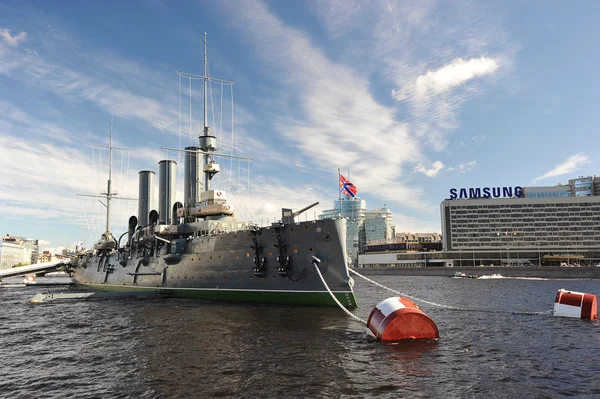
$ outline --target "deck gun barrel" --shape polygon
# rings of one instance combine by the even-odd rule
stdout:
[[[295,212],[293,213],[294,217],[298,216],[302,213],[311,208],[319,204],[318,200],[317,202],[314,203],[302,209]]]
[[[319,204],[318,200],[317,202],[314,203],[310,205],[295,212],[292,212],[292,210],[287,208],[283,208],[282,211],[282,218],[281,222],[284,224],[291,224],[295,222],[295,217],[296,217],[307,210]]]

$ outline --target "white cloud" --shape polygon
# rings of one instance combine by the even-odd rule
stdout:
[[[10,29],[0,29],[0,38],[1,38],[10,46],[16,47],[14,46],[16,46],[21,42],[25,41],[27,37],[27,33],[25,32],[21,32],[13,37],[10,33]]]
[[[0,170],[11,171],[3,174],[3,188],[0,192],[0,212],[8,219],[19,219],[25,217],[44,223],[60,222],[69,224],[91,240],[98,238],[105,219],[105,208],[99,203],[97,198],[77,197],[76,194],[97,194],[106,188],[107,165],[100,165],[99,158],[91,159],[88,148],[83,151],[79,148],[40,142],[33,146],[28,138],[5,135],[0,132],[0,153],[4,154],[0,159]],[[119,159],[115,159],[113,167],[113,187],[124,197],[135,197],[137,193],[137,173],[126,173],[126,169],[121,167]],[[115,231],[123,230],[129,215],[137,213],[137,201],[114,201],[112,208],[112,218]]]
[[[350,169],[355,178],[353,182],[362,190],[378,196],[383,201],[397,201],[409,206],[422,207],[423,201],[418,198],[420,190],[398,182],[407,163],[413,163],[421,157],[421,148],[404,123],[396,119],[395,110],[391,107],[383,105],[376,100],[363,73],[341,63],[332,61],[313,43],[308,35],[293,27],[286,25],[261,2],[249,1],[226,7],[236,26],[245,30],[245,37],[253,41],[263,65],[262,70],[271,78],[279,79],[286,90],[280,90],[281,104],[267,119],[275,120],[274,127],[285,139],[286,143],[292,142],[300,152],[294,155],[295,159],[306,164],[316,165],[323,170]],[[288,104],[298,104],[291,112]],[[373,165],[385,165],[385,168],[373,168]]]
[[[434,177],[444,168],[444,164],[440,161],[437,161],[432,164],[430,168],[426,168],[422,163],[417,164],[415,168],[412,170],[415,172],[419,172],[429,177]]]
[[[477,162],[475,161],[471,161],[466,163],[457,165],[456,167],[449,167],[448,166],[447,171],[455,171],[455,170],[462,173],[472,170],[477,164]]]
[[[62,57],[46,48],[46,53],[35,51],[14,49],[0,54],[0,73],[58,95],[68,100],[86,100],[116,117],[137,119],[150,124],[159,123],[153,126],[162,130],[162,126],[179,126],[179,115],[176,109],[177,97],[173,95],[174,91],[169,87],[170,92],[165,92],[168,86],[157,84],[143,86],[146,95],[140,94],[139,82],[130,77],[135,64],[124,61],[120,65],[125,65],[115,81],[115,71],[107,67],[108,63],[103,63],[96,57],[88,57],[79,54],[77,60],[82,63],[81,68],[87,72],[80,72],[63,64],[62,59],[67,58],[72,54],[60,54]],[[155,98],[171,99],[170,106],[164,104],[169,102],[158,102]],[[138,89],[134,92],[124,87],[130,83]],[[159,81],[158,76],[149,74],[154,81]],[[145,73],[145,69],[140,67],[140,74]],[[108,58],[116,63],[117,58]]]
[[[534,182],[536,182],[547,178],[559,176],[567,174],[572,172],[580,168],[581,166],[590,162],[589,157],[582,153],[578,153],[571,156],[564,162],[556,166],[552,169],[546,173],[533,179]]]
[[[499,65],[497,60],[486,57],[480,57],[467,60],[460,58],[455,59],[449,64],[437,70],[428,72],[420,76],[415,80],[414,85],[411,89],[417,101],[424,101],[430,96],[439,94],[461,85],[474,78],[483,76],[494,73],[498,69]],[[394,96],[398,100],[404,99],[406,94],[400,95]]]

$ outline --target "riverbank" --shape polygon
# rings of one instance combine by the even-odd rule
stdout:
[[[404,268],[396,267],[394,268],[363,268],[355,269],[360,273],[366,275],[394,275],[417,276],[450,276],[457,272],[462,272],[468,275],[488,275],[499,274],[505,277],[527,277],[540,278],[563,279],[600,279],[600,267],[416,267]]]

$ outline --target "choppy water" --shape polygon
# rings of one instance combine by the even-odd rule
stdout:
[[[28,301],[38,291],[67,291],[64,287],[42,288],[0,289],[0,396],[11,398],[111,398],[115,397],[170,398],[246,397],[250,398],[355,397],[434,397],[441,398],[464,397],[552,397],[600,397],[600,322],[554,317],[550,314],[527,315],[510,312],[551,311],[557,289],[562,288],[600,295],[600,282],[591,280],[568,281],[500,279],[478,280],[436,277],[374,276],[378,281],[414,296],[456,307],[503,310],[507,313],[449,310],[423,305],[422,309],[437,322],[441,337],[438,341],[413,341],[395,345],[385,345],[368,340],[363,326],[351,320],[339,309],[228,304],[191,300],[155,298],[113,298],[59,301],[35,305]],[[365,320],[375,304],[391,295],[361,280],[355,286],[360,307],[355,313]]]

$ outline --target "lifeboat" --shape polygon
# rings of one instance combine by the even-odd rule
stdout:
[[[210,205],[205,205],[200,208],[199,214],[200,216],[215,215],[233,215],[234,211],[232,206],[228,204],[214,204]]]

